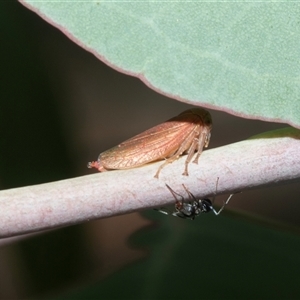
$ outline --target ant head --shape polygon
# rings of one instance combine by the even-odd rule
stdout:
[[[212,203],[210,199],[204,198],[206,199],[201,200],[201,202],[199,202],[199,209],[200,209],[202,213],[207,213],[213,210],[213,208]]]

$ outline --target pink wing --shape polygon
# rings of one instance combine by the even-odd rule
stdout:
[[[194,109],[186,111],[179,115],[167,121],[141,133],[104,152],[99,155],[98,162],[106,169],[124,169],[131,168],[143,165],[147,163],[167,158],[173,154],[196,127],[200,126],[200,133],[202,130],[203,126],[209,126],[204,122],[208,121],[202,119],[203,109]],[[197,112],[201,110],[201,115]],[[208,125],[211,127],[211,123]]]

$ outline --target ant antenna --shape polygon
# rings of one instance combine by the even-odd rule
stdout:
[[[227,204],[228,204],[230,200],[234,194],[230,194],[227,200],[225,202],[223,199],[223,204],[221,208],[220,207],[219,211],[216,211],[213,207],[212,205],[212,211],[213,211],[215,215],[219,215]],[[217,177],[216,186],[216,190],[214,196],[212,200],[212,203],[214,203],[216,195],[217,195],[217,191],[219,179],[219,177]]]

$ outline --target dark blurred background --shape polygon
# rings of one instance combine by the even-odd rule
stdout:
[[[138,213],[83,224],[32,236],[0,240],[0,299],[46,298],[77,299],[147,299],[240,298],[244,299],[263,298],[293,299],[300,298],[296,286],[299,274],[295,271],[299,266],[296,249],[300,249],[298,212],[299,184],[288,185],[246,192],[235,196],[220,217],[202,216],[193,222],[164,216],[151,211],[142,216]],[[174,116],[191,106],[165,97],[151,90],[138,79],[115,71],[72,42],[58,30],[17,2],[0,1],[1,43],[0,98],[0,189],[7,189],[65,179],[92,173],[86,166],[87,162],[96,159],[99,153],[138,133]],[[236,142],[266,131],[281,128],[288,125],[242,119],[222,112],[210,110],[214,124],[210,148]]]

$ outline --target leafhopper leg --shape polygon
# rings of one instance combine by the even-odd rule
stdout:
[[[171,163],[179,158],[188,148],[191,149],[192,146],[189,147],[189,145],[193,144],[193,142],[192,141],[195,135],[195,131],[192,131],[183,142],[178,149],[171,157],[167,158],[165,162],[160,166],[154,177],[157,178],[159,178],[159,174],[163,167],[167,166],[166,165]],[[188,175],[187,171],[187,162],[186,164],[185,171],[183,175]],[[193,157],[193,152],[191,152],[192,154]],[[194,152],[196,148],[197,147],[195,147]],[[186,172],[187,174],[185,174]]]

